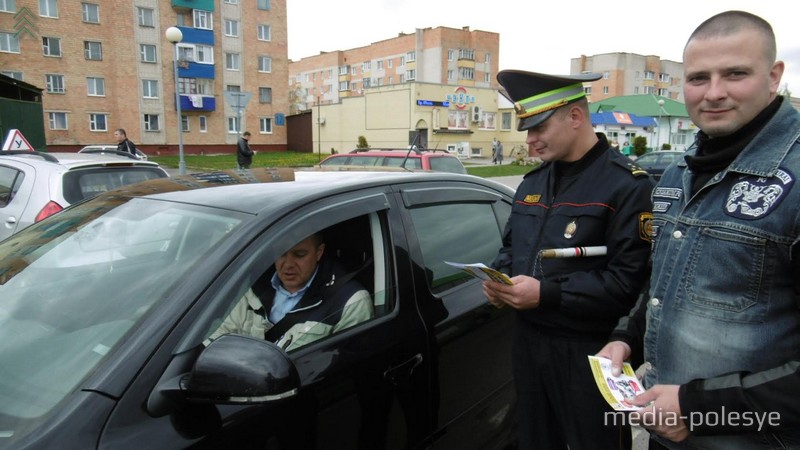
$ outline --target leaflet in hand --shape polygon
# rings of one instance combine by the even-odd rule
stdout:
[[[513,283],[508,276],[503,273],[489,267],[481,263],[466,264],[444,261],[447,264],[460,269],[468,273],[474,277],[484,280],[489,280],[509,285],[513,285]]]
[[[624,363],[621,375],[617,377],[613,376],[611,370],[611,360],[590,355],[588,357],[594,379],[602,395],[613,409],[619,411],[636,411],[642,408],[641,406],[632,405],[627,401],[644,392],[641,382],[637,378],[633,369],[629,363]]]

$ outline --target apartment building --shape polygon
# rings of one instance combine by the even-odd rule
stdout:
[[[599,80],[584,85],[590,100],[596,102],[612,97],[650,94],[683,102],[682,86],[683,82],[683,63],[665,60],[653,55],[646,56],[630,53],[608,53],[589,56],[582,55],[578,58],[571,58],[571,74],[577,74],[585,72],[603,73],[603,77]]]
[[[437,27],[433,28],[416,29],[414,33],[401,33],[396,37],[372,43],[364,47],[326,52],[289,62],[289,94],[290,108],[293,113],[310,109],[315,105],[337,103],[344,98],[362,96],[371,88],[414,82],[478,88],[499,88],[495,78],[499,65],[499,34],[464,27],[460,29]]]
[[[176,97],[180,101],[182,141],[186,153],[216,153],[233,151],[240,131],[249,130],[253,135],[251,146],[263,150],[284,150],[286,146],[285,116],[288,112],[286,89],[288,66],[286,0],[0,0],[0,73],[42,88],[46,140],[49,151],[76,150],[85,145],[114,143],[113,130],[124,127],[129,137],[147,154],[175,154],[178,150],[178,119]],[[174,44],[165,37],[165,30],[174,26],[182,31],[182,40]],[[174,75],[177,54],[178,83]]]

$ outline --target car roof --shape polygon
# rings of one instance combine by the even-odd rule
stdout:
[[[361,188],[428,181],[459,181],[509,189],[509,195],[513,195],[513,191],[501,184],[470,175],[441,172],[416,172],[401,170],[326,170],[322,168],[256,168],[243,171],[233,170],[220,172],[193,174],[147,181],[108,192],[98,197],[123,195],[205,206],[253,214],[258,214],[277,210],[291,204],[302,204],[312,199]]]
[[[343,154],[331,155],[332,156],[344,156],[362,153],[372,155],[395,157],[404,157],[407,153],[409,157],[421,157],[425,155],[436,156],[455,157],[445,150],[429,149],[387,148],[369,148],[367,149],[355,149]]]
[[[9,158],[24,161],[33,166],[47,167],[55,164],[70,169],[86,166],[92,166],[103,165],[107,166],[114,165],[130,166],[130,165],[155,167],[159,164],[147,161],[128,159],[123,159],[117,156],[87,153],[49,153],[39,154],[43,152],[27,152],[25,153],[4,154],[0,153],[0,159]],[[53,157],[56,161],[52,161]]]

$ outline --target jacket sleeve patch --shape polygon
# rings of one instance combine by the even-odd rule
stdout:
[[[648,242],[652,242],[653,234],[653,214],[649,212],[639,213],[639,232],[640,238]]]

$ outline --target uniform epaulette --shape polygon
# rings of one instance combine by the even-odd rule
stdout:
[[[644,169],[632,162],[621,162],[621,166],[622,165],[628,170],[629,170],[632,175],[637,178],[647,176],[650,174]]]

